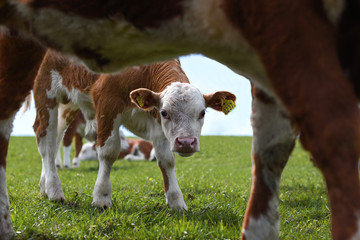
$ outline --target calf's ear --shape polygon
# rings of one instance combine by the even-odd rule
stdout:
[[[140,88],[130,92],[130,98],[133,103],[137,105],[137,107],[143,110],[148,111],[159,105],[160,100],[160,96],[156,93],[148,89],[144,88]]]
[[[236,105],[235,106],[236,97],[235,95],[229,92],[225,91],[219,91],[214,93],[208,94],[204,94],[203,96],[205,100],[206,106],[206,107],[210,107],[218,111],[221,111],[227,114],[232,110],[234,109]]]

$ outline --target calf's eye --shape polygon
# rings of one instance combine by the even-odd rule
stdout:
[[[161,110],[160,113],[162,117],[166,119],[170,119],[170,117],[167,112],[166,110]]]
[[[199,115],[199,119],[203,119],[205,115],[205,110],[202,110]]]

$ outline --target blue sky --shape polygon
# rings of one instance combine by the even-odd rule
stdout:
[[[211,59],[198,55],[190,55],[192,56],[181,57],[180,59],[182,67],[192,84],[199,88],[202,93],[209,93],[223,90],[231,92],[236,95],[237,99],[235,109],[227,115],[208,108],[205,118],[205,122],[202,131],[202,135],[252,135],[252,131],[250,123],[251,105],[251,101],[250,84],[248,80],[236,74],[225,66]],[[17,136],[33,136],[34,134],[32,127],[35,119],[35,112],[34,101],[32,101],[31,109],[23,114],[18,113],[14,122],[14,127],[12,135]],[[125,131],[125,135],[132,135],[130,132]]]

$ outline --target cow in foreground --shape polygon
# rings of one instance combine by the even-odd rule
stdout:
[[[205,109],[209,107],[227,113],[234,107],[235,96],[228,92],[217,92],[205,95],[201,94],[199,90],[190,84],[177,59],[145,66],[133,67],[115,75],[101,74],[95,74],[88,71],[82,66],[77,65],[67,58],[48,50],[45,56],[34,84],[33,90],[37,114],[34,126],[34,130],[37,138],[38,148],[43,164],[40,182],[40,192],[51,200],[61,201],[65,199],[55,165],[55,159],[60,147],[64,132],[80,109],[86,121],[85,136],[89,139],[96,140],[96,148],[99,160],[99,170],[93,193],[93,205],[103,208],[111,206],[111,194],[110,171],[113,164],[120,152],[120,142],[119,127],[122,125],[138,136],[152,142],[154,146],[158,165],[162,173],[167,204],[170,208],[181,209],[187,209],[184,199],[176,178],[174,152],[185,157],[192,155],[200,150],[199,138],[204,121]]]
[[[253,142],[253,182],[242,231],[243,239],[277,239],[279,235],[279,225],[278,206],[281,175],[293,147],[295,138],[293,127],[297,126],[301,133],[300,137],[303,147],[311,153],[323,175],[326,183],[332,217],[332,234],[334,239],[360,239],[360,186],[358,168],[358,161],[360,153],[360,142],[358,98],[360,96],[358,63],[359,55],[359,2],[352,0],[295,0],[291,1],[237,0],[227,0],[115,1],[76,1],[64,0],[58,3],[48,0],[21,1],[17,0],[1,0],[0,5],[0,23],[9,27],[10,31],[1,40],[1,75],[0,147],[1,185],[0,234],[14,234],[11,225],[5,173],[7,147],[13,117],[31,88],[34,72],[39,63],[43,53],[37,44],[22,37],[27,36],[44,45],[72,55],[86,63],[89,68],[101,72],[117,71],[127,66],[153,62],[191,53],[201,53],[225,64],[233,70],[250,78],[253,84],[253,103],[252,124],[254,129]]]

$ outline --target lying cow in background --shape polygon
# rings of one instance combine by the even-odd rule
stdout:
[[[50,200],[65,200],[61,183],[56,171],[55,160],[64,131],[72,121],[80,108],[86,120],[85,137],[95,140],[99,159],[99,171],[93,194],[93,205],[100,207],[109,207],[111,203],[111,194],[110,171],[113,164],[120,152],[119,126],[123,125],[129,130],[140,137],[151,141],[154,145],[157,161],[163,177],[167,205],[171,208],[180,209],[187,209],[184,199],[176,178],[174,152],[182,156],[190,156],[200,150],[199,138],[204,121],[205,111],[207,107],[227,113],[235,106],[235,96],[228,92],[217,92],[210,94],[201,94],[199,90],[190,84],[177,59],[151,65],[130,68],[116,75],[96,74],[89,72],[82,66],[77,65],[67,58],[48,51],[39,70],[33,89],[37,114],[34,125],[39,151],[43,162],[40,183],[40,190],[43,195],[47,195]]]
[[[96,144],[92,142],[85,142],[87,143],[83,144],[80,150],[77,154],[73,160],[73,167],[75,168],[80,167],[80,162],[86,160],[98,160],[98,156],[96,150]],[[129,151],[131,147],[128,142],[128,139],[126,139],[124,133],[119,128],[120,144],[120,153],[118,158],[123,158]]]
[[[143,161],[145,160],[152,161],[156,160],[156,156],[154,147],[153,146],[150,142],[142,140],[143,139],[129,139],[128,137],[127,141],[130,147],[129,149],[129,153],[122,157],[126,160],[133,161]]]
[[[155,150],[150,142],[139,139],[133,139],[127,138],[125,142],[126,142],[128,146],[126,150],[121,150],[121,151],[118,157],[120,159],[125,159],[131,161],[152,161],[156,160]],[[98,160],[98,156],[96,150],[96,144],[88,142],[83,145],[78,157],[78,162],[76,166],[79,166],[81,161],[88,160]],[[122,143],[121,146],[122,149]],[[73,164],[74,167],[74,161]]]

